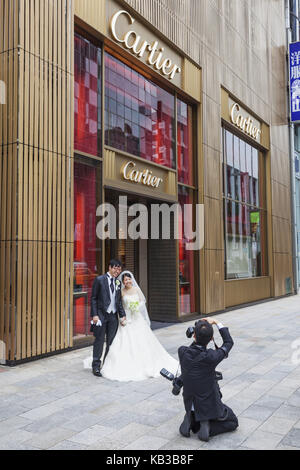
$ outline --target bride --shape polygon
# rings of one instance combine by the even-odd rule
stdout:
[[[178,368],[178,362],[171,356],[167,352],[156,338],[150,327],[150,322],[146,306],[146,300],[133,275],[130,271],[125,271],[119,276],[118,280],[122,282],[122,301],[126,316],[126,320],[122,320],[103,366],[101,372],[103,377],[111,380],[122,381],[138,381],[153,377],[155,378],[160,376],[160,369],[165,368],[175,374]]]

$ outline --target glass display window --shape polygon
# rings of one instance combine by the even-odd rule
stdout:
[[[223,160],[224,182],[223,194],[224,196],[226,264],[226,279],[247,278],[262,276],[267,274],[266,247],[266,219],[265,196],[265,159],[262,153],[242,139],[223,128],[223,150],[224,156]]]
[[[175,147],[175,96],[152,82],[109,53],[105,53],[105,144],[116,149],[135,155],[155,163],[174,169],[176,168]]]
[[[78,151],[96,156],[101,156],[102,128],[101,83],[101,70],[102,52],[100,48],[78,34],[75,34],[75,50],[74,75],[74,148]]]

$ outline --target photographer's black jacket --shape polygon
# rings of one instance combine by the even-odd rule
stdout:
[[[186,412],[189,413],[192,409],[194,403],[195,415],[196,421],[203,421],[221,418],[224,414],[224,406],[222,402],[218,385],[215,378],[215,368],[227,356],[233,345],[233,341],[228,329],[224,327],[219,330],[223,340],[223,344],[219,349],[215,350],[200,346],[195,343],[188,347],[184,346],[179,348],[178,353],[182,372],[181,377],[183,381],[183,395]]]

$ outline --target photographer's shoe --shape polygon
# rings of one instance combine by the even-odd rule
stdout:
[[[100,371],[100,369],[96,368],[94,369],[93,370],[93,374],[98,377],[102,377],[102,375]]]
[[[198,435],[199,440],[206,442],[210,441],[209,440],[210,427],[209,422],[210,421],[201,421],[200,424],[200,429],[197,435]]]
[[[180,434],[184,437],[190,438],[190,421],[187,414],[185,414],[184,420],[179,429]]]

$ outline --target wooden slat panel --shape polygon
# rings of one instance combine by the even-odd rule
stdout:
[[[15,360],[16,338],[15,332],[16,330],[16,286],[17,288],[16,281],[17,281],[16,276],[17,249],[17,243],[13,241],[11,244],[12,253],[11,256],[11,303],[10,301],[11,306],[11,310],[10,314],[11,316],[10,335],[11,339],[10,340],[10,345],[9,360]]]
[[[4,0],[0,0],[0,52],[1,54],[4,50],[4,36],[3,38],[4,32]]]
[[[9,357],[10,335],[10,293],[11,271],[11,242],[6,240],[5,245],[6,256],[5,263],[5,305],[5,344],[7,345],[6,350],[6,354],[7,358]]]
[[[0,0],[0,53],[0,79],[9,84],[7,104],[0,107],[0,210],[1,223],[0,234],[0,337],[8,344],[7,359],[18,360],[68,347],[72,341],[68,335],[72,333],[69,322],[72,291],[73,249],[73,186],[70,180],[73,176],[73,129],[72,125],[73,78],[70,74],[73,58],[73,1],[33,0]]]

